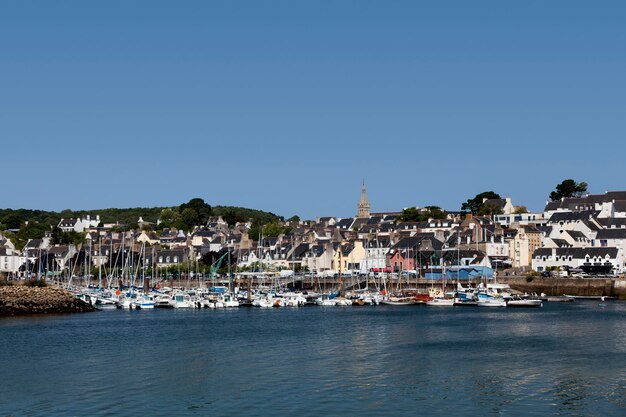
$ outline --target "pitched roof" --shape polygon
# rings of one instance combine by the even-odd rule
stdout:
[[[588,240],[587,236],[583,233],[579,231],[571,230],[569,230],[565,232],[568,233],[573,239],[578,240]]]
[[[605,201],[614,201],[612,200],[619,201],[626,201],[626,191],[609,191],[605,193]]]
[[[563,239],[553,238],[552,241],[560,248],[567,247],[571,247],[572,245],[565,240]]]
[[[588,220],[597,216],[600,213],[596,211],[580,211],[578,212],[555,212],[548,220],[548,224],[552,223],[577,221],[578,220]]]
[[[598,218],[597,221],[605,228],[617,228],[626,227],[626,218]]]
[[[613,206],[615,211],[618,212],[626,212],[626,201],[622,201],[616,201]]]
[[[626,227],[625,229],[619,228],[616,228],[612,229],[602,229],[597,232],[596,239],[626,239]]]
[[[336,223],[336,226],[340,228],[350,228],[350,227],[354,221],[354,218],[345,218],[343,219],[342,219]]]

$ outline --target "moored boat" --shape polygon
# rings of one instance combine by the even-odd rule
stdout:
[[[453,306],[455,301],[454,298],[433,298],[432,300],[426,301],[426,305],[429,306]]]
[[[542,301],[538,299],[511,299],[507,301],[507,307],[542,307]]]

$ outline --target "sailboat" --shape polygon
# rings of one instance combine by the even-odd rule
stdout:
[[[454,306],[454,298],[446,297],[445,290],[445,269],[442,265],[441,274],[442,284],[442,288],[432,287],[429,289],[429,293],[431,300],[426,301],[426,305],[431,306]]]

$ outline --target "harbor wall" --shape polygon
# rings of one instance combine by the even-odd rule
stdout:
[[[612,296],[626,299],[626,279],[622,278],[575,278],[553,277],[503,277],[498,279],[498,283],[507,283],[512,288],[519,291],[529,293],[545,293],[546,295],[561,296],[565,294],[579,296]]]

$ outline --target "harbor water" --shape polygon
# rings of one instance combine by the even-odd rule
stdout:
[[[405,306],[277,308],[273,309],[112,311],[83,314],[8,318],[0,318],[0,361],[2,377],[0,392],[0,416],[223,416],[321,416],[510,415],[626,416],[626,302],[612,301],[602,303],[596,300],[567,303],[546,303],[538,309]]]

